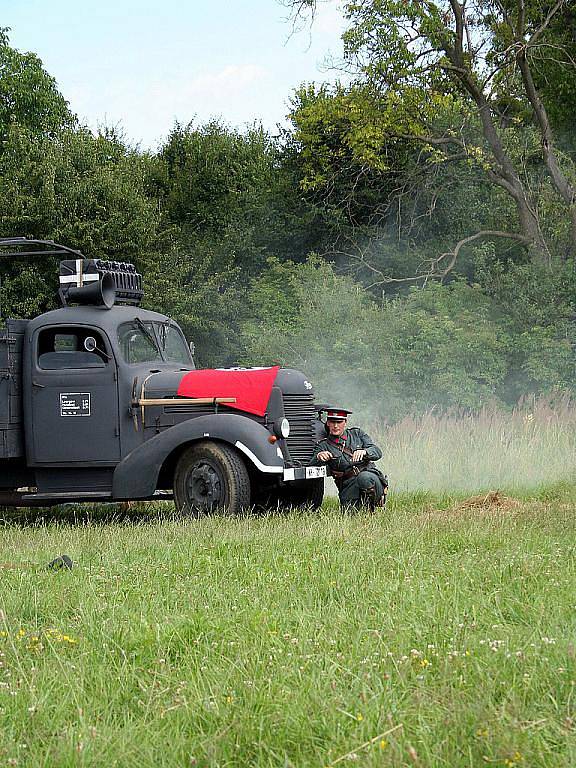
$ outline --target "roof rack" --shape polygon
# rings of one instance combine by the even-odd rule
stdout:
[[[98,259],[89,259],[79,251],[50,240],[31,239],[24,237],[0,238],[0,255],[11,257],[31,257],[43,255],[75,256],[61,261],[59,276],[59,296],[64,307],[70,302],[85,304],[103,304],[109,308],[116,303],[139,306],[143,295],[142,278],[132,263]],[[37,249],[29,249],[33,245],[44,246]],[[2,251],[9,248],[18,249],[3,253]]]
[[[1,254],[4,256],[17,256],[22,257],[42,255],[73,255],[79,258],[85,259],[86,258],[80,251],[58,244],[51,240],[30,239],[25,237],[12,237],[10,238],[0,238],[0,248],[6,248],[18,246],[39,245],[45,245],[50,247],[47,249],[40,249],[29,251],[22,251],[20,250]]]

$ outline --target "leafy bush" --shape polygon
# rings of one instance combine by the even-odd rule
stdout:
[[[242,326],[247,364],[280,364],[302,368],[314,381],[321,399],[349,406],[367,416],[390,420],[436,406],[447,408],[477,408],[494,399],[506,400],[509,381],[519,363],[535,391],[550,388],[572,364],[571,349],[554,342],[552,331],[541,331],[513,337],[511,323],[494,298],[485,295],[479,287],[456,282],[446,287],[435,283],[423,289],[412,289],[408,295],[377,303],[352,279],[336,275],[331,266],[316,257],[299,265],[271,260],[265,273],[254,281],[250,297],[253,317]]]

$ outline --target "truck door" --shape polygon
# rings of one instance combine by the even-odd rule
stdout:
[[[32,341],[31,380],[31,410],[32,440],[30,464],[86,464],[116,463],[120,457],[118,394],[116,365],[110,345],[102,332],[89,326],[39,328]]]

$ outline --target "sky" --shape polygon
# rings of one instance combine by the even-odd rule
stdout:
[[[55,0],[0,0],[0,26],[9,27],[10,44],[19,50],[36,52],[81,122],[94,129],[104,126],[116,126],[131,145],[153,150],[165,139],[176,121],[184,125],[193,120],[199,124],[216,117],[240,129],[257,121],[274,133],[278,124],[285,125],[291,92],[303,82],[334,80],[338,75],[326,65],[328,58],[340,56],[343,21],[336,2],[320,3],[314,24],[294,33],[288,18],[288,10],[277,0],[230,0],[226,3],[207,0]]]

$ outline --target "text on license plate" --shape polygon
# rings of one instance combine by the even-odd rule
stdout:
[[[325,477],[326,475],[326,466],[319,467],[315,467],[306,467],[306,479]]]

